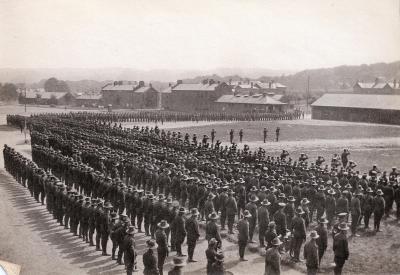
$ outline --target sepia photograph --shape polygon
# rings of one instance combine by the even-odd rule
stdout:
[[[69,0],[0,0],[0,275],[302,275],[332,274],[337,275],[400,275],[400,0]]]

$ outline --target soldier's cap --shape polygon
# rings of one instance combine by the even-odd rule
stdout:
[[[106,202],[104,206],[104,208],[109,209],[111,209],[113,207],[111,203],[112,202]]]
[[[343,218],[347,216],[349,214],[345,212],[340,212],[342,213],[338,213],[337,215],[339,218]]]
[[[111,212],[110,216],[113,218],[115,218],[113,217],[117,218],[117,213],[115,212]]]
[[[161,201],[163,201],[165,199],[165,195],[163,194],[159,194],[158,196],[158,200]]]
[[[275,238],[271,241],[272,246],[273,245],[274,246],[278,246],[282,244],[282,241],[277,237]]]
[[[251,213],[247,210],[246,209],[243,213],[243,217],[248,218],[252,217]]]
[[[278,196],[280,198],[284,198],[282,199],[286,198],[285,194],[284,193],[280,193]]]
[[[186,261],[185,263],[184,258],[177,256],[176,256],[172,259],[174,260],[170,263],[174,266],[184,266],[186,265]]]
[[[281,208],[286,206],[286,204],[287,203],[282,202],[278,203],[278,206],[281,207]]]
[[[167,221],[166,220],[162,220],[156,225],[160,228],[165,229],[169,227],[169,225]]]
[[[296,213],[299,215],[303,215],[305,213],[303,209],[301,209],[303,208],[299,206],[296,210]]]
[[[289,196],[287,199],[288,202],[295,202],[295,198],[293,196]]]
[[[146,244],[149,249],[154,249],[158,247],[158,246],[155,240],[151,239],[149,240],[148,241],[147,239]]]
[[[213,220],[217,220],[219,217],[216,212],[214,212],[208,215],[209,220],[210,219]]]
[[[318,233],[314,230],[310,232],[310,238],[314,239],[318,239],[319,237]]]
[[[269,199],[264,199],[261,204],[264,206],[268,206],[272,204],[267,200]]]
[[[171,197],[170,197],[166,199],[165,202],[165,203],[170,204],[172,204],[173,201]]]
[[[154,199],[154,195],[152,194],[148,194],[147,197],[148,199],[153,200]]]
[[[249,201],[253,202],[257,202],[259,200],[257,196],[253,194],[250,198]]]
[[[184,207],[180,207],[182,208],[179,208],[179,213],[184,213],[182,214],[186,213],[186,211]]]
[[[90,197],[86,197],[85,200],[86,201],[90,202],[91,200],[91,198]]]
[[[383,193],[381,189],[378,189],[376,192],[376,194],[380,196],[384,194]]]
[[[235,193],[233,190],[229,189],[228,192],[229,196],[230,195],[236,194]]]
[[[258,191],[258,190],[256,186],[252,186],[250,190],[250,192],[254,192]]]
[[[301,201],[301,204],[309,204],[310,202],[307,198],[303,198]]]

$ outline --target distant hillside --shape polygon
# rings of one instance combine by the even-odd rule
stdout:
[[[288,91],[299,92],[305,92],[307,85],[307,78],[310,77],[310,90],[322,92],[327,91],[347,90],[351,89],[357,80],[364,81],[374,81],[376,77],[383,77],[390,81],[394,79],[400,79],[400,61],[390,63],[378,63],[369,65],[349,66],[341,66],[330,68],[314,69],[306,70],[290,75],[264,76],[257,78],[252,78],[249,80],[256,80],[266,82],[274,80],[288,86]],[[250,79],[238,75],[226,76],[222,77],[215,74],[211,74],[183,80],[183,81],[189,83],[195,83],[207,78],[211,78],[218,81],[241,80]]]
[[[310,77],[310,90],[318,90],[325,91],[352,88],[357,80],[364,81],[374,81],[378,77],[383,77],[390,81],[394,79],[400,79],[400,61],[391,63],[378,63],[369,65],[351,66],[341,66],[329,68],[305,70],[292,75],[270,78],[272,77],[264,77],[258,78],[258,80],[267,81],[273,79],[286,85],[293,91],[305,91],[307,84],[307,78]]]

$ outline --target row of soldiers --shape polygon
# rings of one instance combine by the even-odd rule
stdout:
[[[45,204],[48,211],[59,224],[70,230],[74,236],[78,236],[91,246],[96,246],[96,251],[102,251],[102,256],[110,256],[107,252],[107,244],[110,239],[112,243],[111,258],[119,264],[124,264],[128,275],[137,270],[137,262],[138,250],[135,243],[135,235],[137,231],[135,225],[135,219],[131,220],[131,215],[127,215],[125,211],[119,213],[109,201],[84,195],[70,186],[67,186],[48,170],[48,172],[10,147],[6,145],[3,150],[5,169],[22,185],[28,188],[32,196],[40,203]],[[189,262],[196,262],[193,258],[194,248],[199,237],[199,228],[196,217],[199,213],[194,208],[188,221],[184,217],[186,213],[185,208],[173,207],[170,211],[174,213],[171,223],[171,230],[169,223],[163,219],[156,222],[153,229],[153,220],[151,225],[152,229],[151,238],[146,243],[149,250],[143,254],[144,274],[163,274],[163,268],[168,252],[168,240],[171,232],[171,242],[178,253],[174,260],[174,267],[168,274],[174,275],[182,274],[181,267],[184,266],[182,248],[183,239],[187,235],[189,247]],[[164,200],[161,195],[156,198],[151,194],[147,194],[145,199],[153,206],[153,199],[155,207],[151,215],[158,213],[156,204],[169,205],[169,200]],[[142,233],[141,229],[139,225],[139,233]],[[156,249],[157,255],[152,251]],[[23,171],[29,171],[28,175]],[[35,194],[41,194],[40,198]]]
[[[97,112],[75,112],[55,114],[53,113],[47,113],[31,116],[33,117],[47,115],[54,115],[60,118],[71,118],[77,120],[87,121],[88,120],[105,122],[109,123],[122,122],[145,122],[149,123],[153,122],[157,123],[185,121],[193,121],[197,122],[202,121],[259,121],[282,120],[291,120],[304,118],[304,113],[298,109],[291,112],[275,113],[232,113],[218,112],[196,113],[192,113],[168,111],[148,111],[126,112],[103,113]],[[7,125],[19,126],[24,124],[25,118],[24,116],[16,115],[6,115]]]
[[[9,147],[5,145],[4,152],[6,169],[24,186],[26,181],[29,186],[43,185],[45,194],[42,201],[46,198],[46,205],[48,210],[61,225],[71,226],[71,232],[82,237],[84,241],[93,245],[93,235],[96,229],[96,244],[101,240],[103,255],[107,255],[107,243],[109,236],[113,244],[112,249],[112,259],[116,259],[121,264],[123,255],[128,274],[135,270],[137,253],[135,249],[133,236],[136,228],[130,223],[136,218],[120,212],[119,218],[116,212],[111,212],[112,206],[108,201],[104,206],[104,201],[84,196],[73,190],[70,186],[66,186],[48,171],[47,172]],[[172,231],[175,236],[171,242],[176,245],[177,255],[183,257],[181,246],[186,236],[188,245],[189,262],[195,262],[193,256],[196,243],[200,235],[197,220],[199,213],[196,208],[192,209],[190,219],[185,219],[186,210],[181,207],[171,222]],[[258,210],[256,206],[257,197],[252,197],[237,226],[238,230],[239,250],[240,259],[245,262],[244,251],[247,243],[252,242],[252,232],[254,217],[260,217],[260,222],[264,222],[263,217],[268,218],[268,208],[270,204],[267,199],[263,201],[258,214],[253,212]],[[218,226],[214,221],[219,217],[214,210],[208,217],[208,222],[206,226],[206,238],[209,242],[209,247],[206,252],[208,262],[207,267],[207,273],[212,274],[223,269],[222,263],[223,255],[216,253],[222,244]],[[307,268],[316,271],[327,247],[327,232],[324,226],[326,219],[321,219],[316,232],[311,232],[311,241],[304,246],[304,256],[307,262]],[[164,219],[156,223],[157,230],[151,234],[158,246],[157,251],[157,263],[152,257],[149,261],[153,263],[147,266],[147,271],[151,270],[155,273],[144,273],[148,274],[162,274],[164,262],[168,254],[169,223]],[[266,272],[274,272],[280,254],[276,248],[281,242],[277,234],[276,227],[280,225],[280,216],[283,212],[279,211],[273,216],[275,221],[269,222],[265,235],[267,241],[266,266]],[[292,231],[294,235],[291,247],[295,261],[299,261],[300,248],[306,237],[305,221],[302,217],[304,210],[299,206],[293,219]],[[34,177],[40,179],[35,183],[30,182],[35,181],[29,176],[26,180],[21,172],[32,168]],[[155,209],[158,203],[162,208],[163,196],[159,195],[158,200],[154,204]],[[334,249],[336,254],[335,243],[344,239],[338,234],[335,238]],[[337,225],[337,230],[334,234],[341,232],[342,218]],[[321,238],[314,246],[310,245],[316,238]],[[148,242],[150,249],[155,247],[154,242]],[[143,258],[146,272],[147,254]],[[146,199],[153,200],[152,194],[147,194]],[[261,237],[263,228],[260,223],[259,229]],[[163,211],[154,209],[153,215]],[[280,209],[286,205],[283,203],[279,203]],[[118,257],[114,256],[118,247]],[[182,260],[174,268],[181,266]],[[346,214],[341,213],[339,216],[343,218]],[[335,256],[335,262],[341,259]],[[22,166],[24,169],[15,169]],[[230,196],[230,201],[235,199]]]

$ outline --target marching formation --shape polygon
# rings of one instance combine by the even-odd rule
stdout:
[[[342,154],[333,156],[329,166],[321,155],[316,161],[310,161],[305,153],[294,159],[284,149],[279,157],[269,156],[265,150],[238,150],[235,144],[229,146],[209,146],[207,142],[186,142],[185,135],[167,135],[157,128],[141,128],[126,129],[98,120],[75,119],[72,114],[59,115],[47,114],[31,117],[32,162],[28,160],[8,146],[4,148],[6,169],[22,184],[27,187],[36,200],[44,204],[58,222],[107,255],[107,244],[110,238],[112,245],[112,258],[122,264],[123,259],[129,275],[136,267],[135,232],[144,232],[148,238],[148,251],[143,254],[144,274],[163,274],[164,262],[170,251],[176,251],[175,263],[178,270],[183,263],[182,245],[186,239],[188,247],[188,262],[196,261],[193,256],[200,235],[199,226],[205,223],[205,236],[209,244],[206,253],[208,274],[223,274],[224,269],[223,242],[220,232],[226,230],[228,234],[237,234],[239,259],[246,262],[245,250],[248,243],[255,243],[254,237],[258,236],[259,247],[266,247],[266,274],[279,274],[281,253],[288,253],[294,262],[302,262],[300,255],[303,247],[303,256],[309,274],[316,274],[328,245],[328,234],[332,235],[335,267],[335,274],[341,274],[342,267],[349,256],[346,231],[351,230],[352,237],[357,237],[361,222],[365,230],[370,230],[370,217],[374,218],[373,231],[380,232],[381,219],[390,215],[396,204],[396,218],[400,218],[400,201],[399,174],[395,166],[390,173],[380,171],[375,164],[367,173],[361,174],[355,169],[357,164],[349,158],[351,154],[347,149]]]

